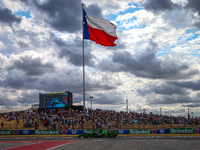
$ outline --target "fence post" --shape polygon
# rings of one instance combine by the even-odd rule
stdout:
[[[157,128],[157,120],[156,122],[156,130]]]
[[[186,121],[184,116],[184,129],[186,126]]]

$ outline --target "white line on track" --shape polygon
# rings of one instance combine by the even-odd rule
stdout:
[[[60,147],[68,144],[80,142],[84,142],[82,141],[74,141],[76,142],[72,142],[59,145],[51,148],[45,150],[49,150]]]

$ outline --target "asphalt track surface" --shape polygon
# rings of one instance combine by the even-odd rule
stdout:
[[[3,150],[59,150],[123,150],[178,150],[199,150],[200,148],[200,137],[182,136],[170,137],[154,136],[140,137],[128,137],[106,138],[91,138],[83,139],[85,138],[67,137],[26,137],[4,138],[0,138],[0,149]]]

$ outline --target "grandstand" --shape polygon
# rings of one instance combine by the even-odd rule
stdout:
[[[189,118],[187,119],[183,117],[177,117],[162,115],[155,114],[151,113],[147,114],[148,113],[126,112],[121,111],[119,112],[112,110],[108,110],[94,109],[96,110],[87,109],[86,111],[74,110],[70,108],[66,110],[64,109],[60,110],[49,109],[41,111],[38,109],[32,109],[33,107],[28,108],[30,109],[23,110],[23,109],[16,111],[6,111],[1,113],[0,123],[4,122],[1,128],[5,130],[7,129],[26,129],[30,130],[31,129],[69,129],[98,129],[102,128],[109,129],[109,128],[116,129],[161,129],[172,128],[195,127],[200,127],[200,119],[196,117],[197,118]]]

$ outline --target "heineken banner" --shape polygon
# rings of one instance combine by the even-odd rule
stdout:
[[[74,135],[81,134],[82,130],[35,130],[35,135]]]
[[[166,129],[113,129],[113,131],[117,131],[118,134],[189,134],[200,133],[200,128],[170,128]],[[92,131],[99,131],[99,129],[93,130],[87,129],[89,130],[0,130],[0,135],[79,135],[83,132],[88,133]],[[107,131],[106,129],[105,131]]]
[[[129,132],[129,134],[152,134],[152,133],[150,129],[130,129]]]
[[[76,135],[81,134],[82,130],[0,130],[0,135]]]
[[[168,131],[168,133],[173,134],[187,134],[196,133],[200,133],[199,128],[169,128]]]
[[[167,134],[167,132],[168,134],[167,129],[130,129],[129,132],[130,130],[129,134]]]
[[[0,130],[0,135],[12,135],[14,134],[10,131],[12,130]]]

